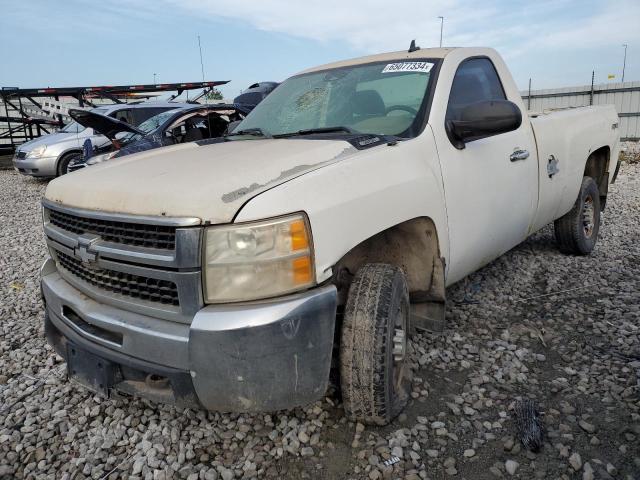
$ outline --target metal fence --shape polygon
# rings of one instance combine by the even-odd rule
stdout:
[[[616,106],[620,118],[619,127],[622,141],[640,141],[640,82],[622,82],[561,88],[538,90],[527,91],[521,93],[528,109],[532,111],[541,111],[547,109],[612,104]]]

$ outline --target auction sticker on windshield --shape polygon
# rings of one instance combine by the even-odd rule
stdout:
[[[401,72],[421,72],[428,73],[432,68],[434,64],[427,62],[401,62],[399,63],[391,63],[386,65],[382,71],[382,73]]]

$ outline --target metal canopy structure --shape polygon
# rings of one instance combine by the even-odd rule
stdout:
[[[64,123],[60,109],[59,105],[52,108],[62,97],[70,97],[76,99],[80,107],[95,106],[92,101],[99,98],[109,100],[115,103],[126,103],[125,99],[130,99],[134,96],[138,99],[145,96],[139,94],[177,91],[169,100],[173,100],[186,91],[203,89],[202,93],[189,102],[195,103],[217,86],[225,85],[228,81],[189,82],[153,84],[107,86],[97,86],[29,88],[0,87],[0,97],[4,106],[4,112],[0,112],[0,124],[6,124],[6,128],[0,131],[0,154],[12,154],[18,145],[46,133],[51,133],[51,129],[62,127]],[[53,98],[56,102],[38,102],[35,98]]]

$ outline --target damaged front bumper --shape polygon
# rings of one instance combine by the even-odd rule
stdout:
[[[114,393],[137,396],[186,407],[203,407],[210,410],[243,412],[258,411],[271,411],[303,405],[320,398],[325,392],[328,385],[334,336],[336,305],[336,288],[332,285],[322,286],[305,292],[275,299],[239,304],[207,306],[197,312],[189,324],[176,323],[131,312],[94,301],[66,282],[59,274],[53,261],[49,259],[42,268],[41,288],[46,305],[45,330],[48,341],[68,363],[70,376],[95,391],[108,395]]]

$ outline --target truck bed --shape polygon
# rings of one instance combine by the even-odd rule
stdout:
[[[594,150],[603,145],[610,145],[609,149],[616,148],[619,135],[617,113],[613,105],[604,106],[573,107],[546,110],[542,112],[530,112],[529,115],[536,143],[539,177],[539,190],[537,214],[532,227],[532,232],[537,230],[568,212],[572,207],[581,184],[575,179],[581,179],[585,168],[585,161]],[[608,151],[609,158],[617,160],[617,152]],[[558,173],[551,174],[556,168]],[[607,171],[612,170],[610,165]]]

